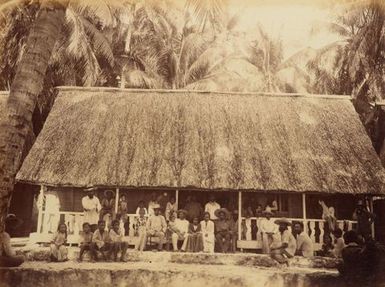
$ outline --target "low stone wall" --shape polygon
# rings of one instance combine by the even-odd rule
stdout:
[[[140,252],[130,251],[127,254],[126,258],[128,262],[144,262],[165,264],[169,263],[190,264],[228,265],[241,266],[266,267],[279,267],[278,263],[266,255],[246,253],[224,254],[217,253],[213,254],[200,253],[162,252],[154,252],[150,251]],[[301,257],[295,257],[290,260],[290,265],[294,267],[326,269],[336,269],[337,265],[340,261],[334,258],[316,257],[309,259]],[[49,261],[49,247],[35,247],[29,247],[19,248],[17,251],[18,254],[23,254],[28,261]],[[74,261],[78,257],[79,249],[74,247],[69,249],[69,259]],[[84,260],[88,262],[88,257],[86,253]]]
[[[163,264],[138,262],[124,263],[82,263],[74,265],[73,262],[59,263],[28,262],[19,268],[0,268],[1,287],[47,287],[51,286],[60,287],[80,287],[91,286],[100,287],[107,286],[160,287],[164,286],[171,287],[199,287],[203,286],[218,287],[317,287],[327,287],[332,286],[347,287],[336,272],[326,271],[316,271],[307,269],[293,268],[286,269],[254,267],[224,265],[220,267],[213,265],[180,264],[174,263]]]

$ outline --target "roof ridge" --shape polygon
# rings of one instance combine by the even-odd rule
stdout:
[[[125,89],[114,87],[89,87],[67,86],[59,86],[55,88],[58,92],[63,91],[73,91],[96,92],[124,92],[139,93],[143,92],[150,93],[170,93],[177,94],[188,93],[205,94],[228,95],[234,95],[257,96],[284,97],[293,97],[316,98],[330,99],[343,100],[352,100],[351,96],[345,95],[333,95],[317,94],[295,93],[285,93],[281,92],[277,93],[261,92],[236,92],[216,91],[194,90],[187,90],[179,89],[181,90],[158,89]]]

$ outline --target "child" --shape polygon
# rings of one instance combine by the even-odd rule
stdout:
[[[50,250],[51,254],[50,253],[51,261],[56,262],[63,262],[68,260],[67,256],[68,252],[68,251],[65,245],[67,241],[67,228],[66,224],[62,223],[60,223],[58,227],[58,229],[53,238],[51,242]]]
[[[251,227],[252,223],[251,218],[252,214],[247,210],[246,211],[246,217],[244,221],[242,221],[242,239],[247,240],[252,240],[252,233],[251,235],[252,225]]]
[[[121,251],[121,254],[120,261],[125,262],[125,255],[128,247],[128,243],[124,241],[123,240],[123,236],[124,236],[121,230],[119,225],[120,225],[118,220],[114,220],[112,223],[112,228],[109,233],[109,236],[111,240],[111,243],[112,251],[114,255],[114,260],[115,262],[119,261],[117,259],[119,251]]]
[[[138,206],[136,210],[136,215],[139,215],[140,214],[140,210],[143,210],[144,211],[144,215],[147,216],[148,214],[148,212],[145,206],[145,204],[143,200],[141,200],[140,202],[139,200]]]
[[[127,221],[127,219],[128,207],[125,195],[122,195],[119,200],[118,209],[118,213],[125,224]]]
[[[188,236],[187,238],[186,251],[189,252],[202,252],[203,250],[203,240],[201,226],[198,217],[193,217],[193,222],[189,224]]]
[[[141,209],[140,211],[139,209],[139,217],[136,218],[135,229],[138,236],[138,238],[134,249],[138,251],[143,251],[146,244],[146,227],[147,219],[145,216],[145,209]]]
[[[98,228],[94,233],[92,239],[92,243],[91,248],[94,262],[95,261],[97,261],[97,251],[101,252],[104,260],[107,261],[107,259],[106,252],[110,252],[111,248],[110,238],[108,233],[109,232],[105,231],[105,226],[106,224],[104,220],[99,220],[98,223]]]
[[[334,256],[332,251],[333,249],[333,245],[331,236],[328,234],[324,234],[323,239],[324,242],[323,242],[321,250],[317,251],[316,254],[316,255],[324,257],[330,257]]]
[[[79,257],[78,261],[81,262],[85,251],[91,251],[92,238],[93,234],[91,231],[91,228],[89,223],[86,222],[82,224],[83,230],[80,235],[80,240],[79,244],[80,250]],[[90,259],[93,260],[93,258]]]
[[[165,216],[167,223],[170,219],[170,215],[174,213],[174,211],[175,213],[177,208],[176,204],[175,199],[174,197],[171,197],[169,202],[166,205]]]
[[[336,228],[334,232],[335,240],[335,245],[333,251],[333,255],[338,258],[341,258],[342,256],[342,251],[345,246],[345,242],[342,236],[343,231],[339,228]]]

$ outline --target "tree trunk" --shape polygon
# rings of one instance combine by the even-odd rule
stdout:
[[[54,45],[58,36],[64,20],[66,5],[69,2],[58,0],[48,0],[43,2],[38,15],[28,37],[26,45],[26,49],[19,64],[11,87],[9,96],[6,107],[7,114],[4,121],[0,125],[0,232],[4,227],[4,220],[7,213],[11,197],[15,182],[15,175],[21,164],[22,158],[22,152],[28,137],[32,131],[32,115],[36,105],[38,95],[42,91],[45,76]]]

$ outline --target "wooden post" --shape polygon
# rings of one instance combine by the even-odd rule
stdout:
[[[119,188],[116,188],[115,201],[115,216],[118,212],[119,196]]]
[[[373,213],[374,213],[373,199],[372,195],[369,199],[369,204],[370,212]],[[375,228],[374,223],[371,224],[371,229],[372,237],[374,240],[375,236]]]
[[[241,235],[242,213],[242,192],[240,192],[242,191],[238,192],[238,223],[238,240],[241,240]]]
[[[303,215],[304,229],[305,233],[308,233],[307,221],[306,206],[306,195],[304,192],[302,195],[302,199]]]
[[[44,196],[45,187],[46,186],[42,185],[41,186],[38,198],[38,202],[39,206],[38,207],[38,215],[37,230],[37,234],[43,233],[41,232],[42,226],[43,214],[43,210]]]
[[[178,208],[179,204],[179,202],[178,204],[179,200],[179,191],[177,188],[175,192],[175,198],[176,208],[178,211],[179,207]]]

